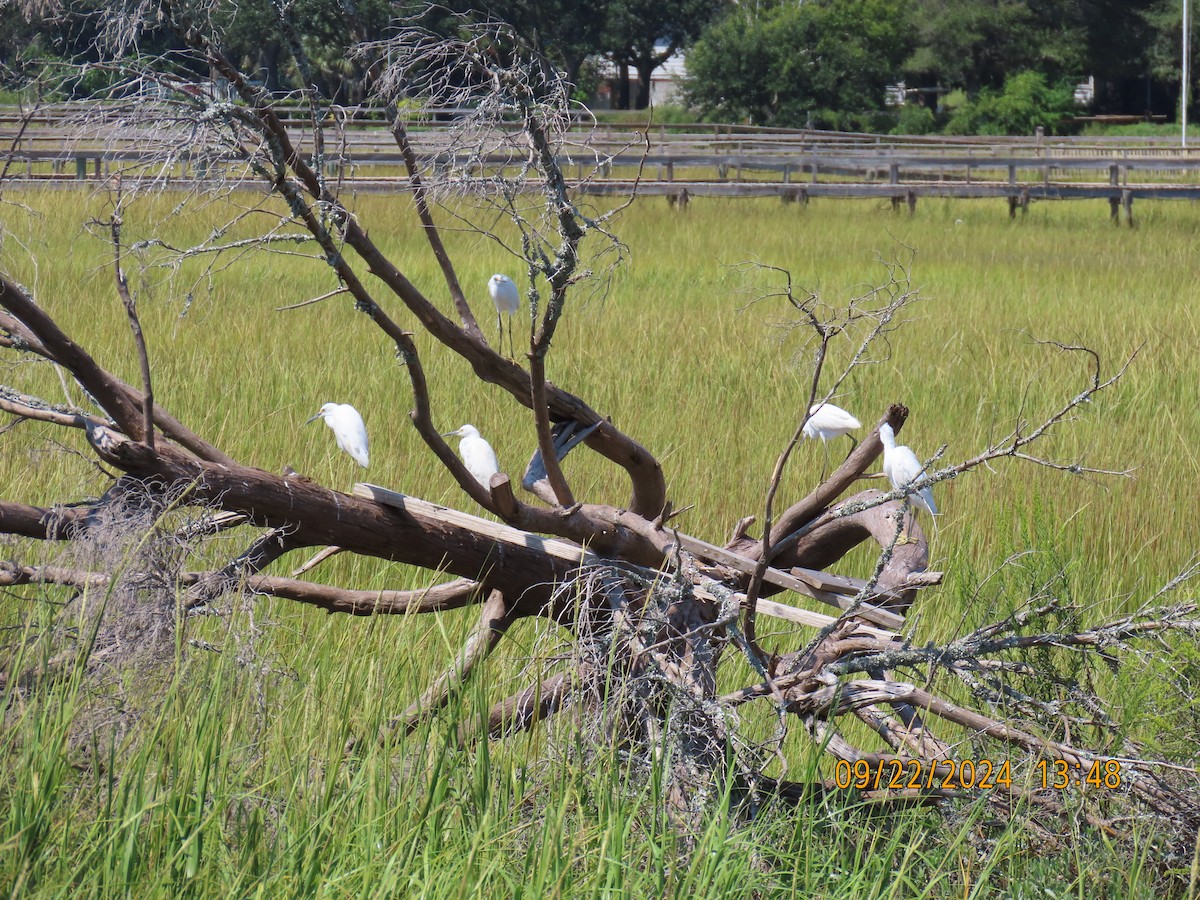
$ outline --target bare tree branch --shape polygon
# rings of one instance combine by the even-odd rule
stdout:
[[[384,740],[399,730],[409,732],[434,715],[449,702],[455,692],[464,685],[477,665],[485,659],[498,644],[513,620],[507,613],[503,596],[498,592],[493,592],[481,609],[480,620],[467,639],[457,660],[429,686],[422,696],[400,715],[392,720],[381,730],[380,739]]]
[[[118,175],[116,190],[116,204],[108,224],[112,238],[114,257],[114,272],[117,290],[127,314],[138,355],[142,386],[143,441],[150,450],[154,450],[154,403],[149,359],[145,339],[138,316],[135,302],[130,292],[121,262],[122,199],[120,180]]]

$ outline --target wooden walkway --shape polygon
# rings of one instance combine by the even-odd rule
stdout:
[[[569,131],[560,162],[576,191],[591,195],[629,195],[637,171],[643,172],[636,191],[643,195],[662,195],[685,206],[692,197],[772,197],[803,203],[815,198],[883,199],[914,212],[920,198],[1005,199],[1011,216],[1036,200],[1108,199],[1111,215],[1131,223],[1134,199],[1200,199],[1200,152],[1158,140],[1077,138],[920,138],[793,130],[773,130],[727,125],[660,126],[640,131],[622,126],[589,126]],[[0,164],[6,165],[5,185],[76,187],[105,180],[120,170],[128,184],[152,177],[157,184],[192,189],[225,183],[238,164],[218,156],[176,151],[179,140],[137,129],[121,116],[95,116],[95,107],[63,105],[27,117],[0,107]],[[404,162],[389,132],[378,120],[350,118],[336,143],[345,149],[325,169],[346,191],[393,192],[405,189]],[[481,159],[455,153],[448,128],[430,124],[414,127],[410,135],[417,153],[431,171],[451,178],[512,170],[524,160],[515,152],[495,152]],[[311,144],[310,123],[298,116],[288,121],[298,147]]]

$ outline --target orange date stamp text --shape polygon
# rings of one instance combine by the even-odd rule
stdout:
[[[1011,762],[985,759],[938,760],[898,759],[870,760],[861,759],[854,761],[838,760],[834,768],[834,784],[838,789],[879,790],[968,790],[1011,789],[1014,781]],[[1062,790],[1072,787],[1117,790],[1121,785],[1121,761],[1112,759],[1080,760],[1041,759],[1033,767],[1028,783],[1031,788]]]

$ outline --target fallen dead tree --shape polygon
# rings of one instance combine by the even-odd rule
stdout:
[[[965,779],[964,762],[1010,760],[1008,780],[987,786],[990,800],[1066,814],[1056,774],[1062,766],[1104,797],[1084,813],[1095,825],[1118,833],[1129,815],[1152,815],[1178,835],[1194,835],[1199,819],[1188,789],[1133,747],[1074,742],[1072,723],[1105,729],[1104,702],[1069,679],[1031,668],[1029,650],[1112,656],[1141,639],[1200,628],[1193,605],[1149,605],[1118,621],[1058,630],[1039,625],[1066,609],[1052,598],[945,645],[923,645],[904,620],[919,591],[940,581],[905,496],[1003,457],[1080,472],[1097,471],[1036,456],[1031,446],[1120,378],[1087,349],[1051,343],[1054,353],[1088,355],[1090,378],[1041,421],[1023,424],[970,459],[944,465],[938,452],[918,479],[902,488],[848,493],[880,455],[879,424],[901,432],[909,410],[893,404],[846,459],[807,498],[776,504],[783,474],[809,416],[802,414],[766,488],[763,509],[748,513],[722,548],[678,532],[662,469],[652,452],[580,397],[546,379],[547,358],[579,282],[624,255],[609,213],[591,215],[577,204],[557,165],[568,120],[566,91],[556,74],[501,26],[464,22],[450,38],[407,25],[386,45],[360,47],[407,164],[411,194],[454,312],[448,315],[382,251],[325,173],[337,149],[338,113],[311,90],[303,94],[316,125],[304,148],[297,145],[266,94],[225,58],[208,22],[174,3],[158,9],[188,48],[188,59],[228,81],[236,101],[185,88],[169,59],[129,76],[139,83],[154,81],[171,100],[108,105],[98,114],[155,137],[164,171],[182,151],[242,160],[227,187],[265,186],[260,209],[275,209],[273,227],[257,241],[227,240],[222,229],[194,248],[139,245],[181,258],[219,257],[282,241],[311,244],[330,266],[341,293],[392,341],[411,383],[413,427],[469,498],[499,518],[501,524],[365,483],[346,495],[291,471],[275,474],[242,464],[176,419],[154,398],[150,365],[124,271],[121,212],[132,199],[115,183],[115,213],[103,225],[112,238],[117,294],[126,307],[141,360],[141,385],[127,385],[102,366],[14,280],[0,273],[0,346],[47,360],[78,382],[97,405],[94,412],[63,408],[9,387],[0,388],[0,410],[83,433],[94,458],[121,474],[99,501],[43,508],[14,501],[0,502],[0,532],[64,544],[84,539],[117,503],[158,512],[183,505],[210,511],[189,532],[190,541],[237,528],[248,533],[244,550],[219,569],[190,570],[181,559],[174,577],[187,591],[183,612],[208,609],[229,591],[246,590],[349,615],[430,614],[475,605],[480,618],[461,650],[419,698],[401,699],[384,735],[436,716],[519,619],[540,616],[563,625],[575,648],[561,671],[498,702],[486,721],[490,736],[528,728],[570,707],[632,747],[668,753],[671,804],[681,821],[690,821],[730,764],[751,794],[798,790],[765,775],[790,728],[800,727],[841,763],[825,787],[932,800],[983,789]],[[433,217],[437,199],[475,197],[510,219],[521,239],[512,249],[526,267],[532,311],[524,360],[511,360],[487,340],[461,287]],[[414,329],[458,355],[484,384],[500,387],[527,418],[536,449],[520,484],[533,501],[519,498],[507,474],[478,482],[437,430]],[[795,404],[802,412],[833,397],[849,373],[895,328],[896,316],[915,295],[898,265],[885,284],[830,317],[816,298],[781,292],[816,347],[810,392]],[[458,579],[417,591],[367,591],[267,573],[289,551],[324,547],[415,566]],[[437,171],[413,153],[397,103],[415,96],[436,107],[471,107],[456,140],[480,159],[504,152],[506,164]],[[630,492],[624,506],[576,498],[561,461],[584,447],[624,471]],[[0,566],[0,585],[59,584],[85,593],[113,585],[113,572],[12,560]],[[764,615],[812,628],[804,647],[767,650],[755,630]],[[739,711],[754,702],[772,707],[779,726],[770,741],[753,743],[739,733]],[[826,571],[864,541],[880,549],[873,577],[855,580]],[[746,660],[755,677],[733,691],[719,689],[719,669],[734,654]],[[849,363],[839,372],[826,369],[827,349],[836,341],[850,343]],[[864,722],[878,739],[872,746],[846,739],[841,722]],[[1052,701],[1016,684],[1043,675],[1060,697]],[[523,127],[517,136],[495,123],[516,116]],[[136,18],[122,20],[120,35],[136,34]],[[464,721],[462,739],[479,736]]]

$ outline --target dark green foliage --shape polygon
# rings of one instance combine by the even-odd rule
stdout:
[[[0,85],[21,91],[26,96],[43,96],[49,99],[80,99],[108,94],[121,79],[117,76],[90,67],[110,57],[110,35],[106,33],[108,5],[94,0],[78,0],[62,6],[48,3],[0,3]],[[161,27],[150,26],[140,30],[136,51],[142,54],[164,54],[173,49],[170,33]],[[69,63],[81,68],[65,76],[62,63]]]
[[[1036,68],[1054,80],[1067,75],[1085,75],[1086,27],[1071,4],[1056,2],[1036,4],[1022,0],[921,0],[916,5],[917,43],[904,65],[905,75],[918,81],[965,88],[973,95],[983,88],[999,88],[1010,72]]]
[[[567,0],[503,0],[487,4],[473,3],[468,0],[459,0],[450,6],[463,13],[483,9],[487,15],[507,21],[535,49],[560,66],[571,84],[579,86],[584,76],[584,64],[588,57],[600,52],[610,0],[597,0],[585,4]]]
[[[937,117],[929,107],[915,103],[906,103],[900,110],[897,123],[892,130],[893,134],[923,135],[935,133],[938,129]]]
[[[449,6],[457,12],[475,18],[489,17],[507,22],[532,46],[564,71],[568,82],[578,87],[588,82],[587,60],[607,59],[627,76],[619,78],[617,107],[645,109],[649,103],[650,75],[673,54],[693,41],[722,6],[719,0],[597,0],[586,5],[568,0],[505,0],[483,4],[467,0],[454,0]],[[630,73],[638,75],[637,95],[631,93]]]
[[[912,13],[919,34],[902,72],[910,86],[964,88],[973,99],[984,87],[999,91],[1007,75],[1031,69],[1042,73],[1050,83],[1094,77],[1097,86],[1094,112],[1140,113],[1152,106],[1156,112],[1171,112],[1179,81],[1181,4],[1175,0],[1053,0],[915,0]]]
[[[646,107],[650,77],[670,54],[690,47],[691,99],[703,116],[777,124],[870,127],[870,113],[882,110],[881,85],[904,78],[910,87],[962,89],[974,100],[985,89],[999,91],[1013,72],[1039,71],[1049,84],[1096,78],[1094,112],[1177,113],[1179,93],[1181,5],[1175,0],[938,0],[807,0],[803,3],[770,0],[732,5],[715,0],[597,0],[583,5],[565,0],[454,0],[437,8],[422,0],[357,0],[352,6],[366,38],[383,38],[396,18],[418,14],[450,21],[452,11],[505,20],[565,72],[583,100],[598,82],[596,65],[603,59],[616,68],[615,107]],[[278,24],[277,5],[269,0],[246,0],[237,4],[211,3],[211,18],[229,55],[272,91],[285,91],[312,83],[340,103],[363,98],[363,69],[346,51],[354,40],[343,0],[295,0],[284,5],[308,58],[305,70],[291,63]],[[0,1],[0,87],[15,89],[42,70],[45,61],[96,62],[105,16],[118,4],[76,0],[62,5]],[[135,45],[142,55],[173,50],[176,39],[148,15]],[[65,87],[71,97],[84,97],[111,87],[95,73]],[[918,134],[930,126],[925,113],[905,113],[901,131]]]
[[[0,4],[0,85],[11,82],[16,72],[31,55],[41,55],[46,51],[42,45],[44,38],[39,28],[41,19],[26,17],[14,4],[6,4]]]
[[[603,40],[603,52],[616,66],[636,70],[639,86],[637,96],[631,101],[634,108],[643,109],[649,105],[649,84],[652,73],[677,51],[691,44],[722,9],[721,0],[609,0]],[[620,79],[617,107],[629,109],[628,79]]]
[[[1030,135],[1040,126],[1049,134],[1058,134],[1071,127],[1068,118],[1076,111],[1071,84],[1064,82],[1052,87],[1043,74],[1035,71],[1024,71],[1006,78],[1002,90],[983,89],[977,99],[955,110],[944,130],[952,134]]]
[[[922,0],[902,5],[834,0],[811,0],[802,4],[771,2],[735,5],[702,35],[689,57],[689,99],[705,116],[766,124],[859,127],[871,124],[862,112],[882,109],[881,85],[904,78],[911,88],[963,90],[983,107],[955,117],[955,132],[971,131],[969,122],[978,119],[985,133],[1024,133],[1038,124],[1061,131],[1058,100],[1039,88],[1033,97],[996,103],[1010,74],[1037,71],[1049,86],[1095,78],[1094,112],[1171,113],[1177,105],[1180,58],[1180,4],[1171,0],[1053,0],[1043,3],[1021,0]],[[900,133],[928,133],[932,128],[928,113],[905,111]],[[1049,110],[1051,119],[1026,111]]]
[[[779,125],[842,124],[854,114],[883,108],[884,87],[895,75],[908,47],[909,28],[903,5],[895,0],[828,0],[797,5],[787,4],[761,9],[745,6],[735,7],[705,33],[688,56],[687,97],[707,116]]]
[[[291,58],[275,4],[268,0],[247,0],[239,4],[222,7],[223,48],[232,61],[273,91],[287,90],[315,82],[323,95],[336,102],[358,102],[363,96],[363,68],[351,59],[347,50],[355,43],[354,28],[339,0],[301,0],[287,7],[290,25],[300,37],[308,67],[308,72],[301,72]],[[392,13],[390,5],[380,0],[359,0],[354,5],[358,25],[369,40],[384,37]]]

